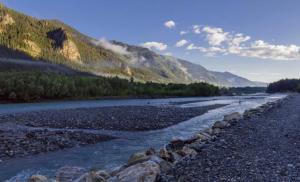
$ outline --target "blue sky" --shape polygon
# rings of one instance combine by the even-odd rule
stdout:
[[[236,0],[228,0],[224,1],[218,0],[153,0],[149,1],[133,0],[78,0],[74,1],[68,0],[32,0],[28,1],[14,0],[1,0],[6,6],[38,18],[49,19],[58,19],[74,27],[83,33],[95,38],[103,38],[121,41],[131,44],[146,46],[162,54],[168,54],[200,64],[211,70],[222,71],[229,71],[253,80],[270,82],[281,78],[292,77],[299,77],[300,67],[300,0],[250,0],[246,1]],[[189,33],[181,35],[182,31]]]

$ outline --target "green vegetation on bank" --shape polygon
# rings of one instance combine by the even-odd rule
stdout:
[[[276,82],[270,83],[267,89],[268,94],[269,93],[282,92],[300,92],[300,79],[284,79]]]
[[[248,94],[261,93],[265,93],[266,91],[266,87],[232,87],[230,88],[222,88],[221,90],[221,94],[224,95],[241,95]]]
[[[108,96],[177,96],[214,96],[220,94],[220,89],[217,87],[206,83],[178,84],[165,84],[149,82],[143,83],[135,82],[132,80],[121,79],[117,77],[108,78],[104,77],[86,76],[69,76],[50,73],[34,72],[17,72],[14,71],[10,72],[0,72],[0,100],[14,102],[25,102],[56,99],[73,99],[94,98]]]

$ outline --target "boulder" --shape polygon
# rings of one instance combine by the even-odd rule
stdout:
[[[241,114],[237,112],[235,112],[224,116],[224,119],[222,120],[227,121],[238,120],[242,118]]]
[[[168,162],[157,156],[153,155],[152,157],[151,155],[150,161],[152,161],[156,163],[160,166],[160,171],[164,173],[168,172],[172,167],[172,164],[169,162]]]
[[[193,143],[199,139],[195,136],[194,136],[190,138],[185,140],[184,141],[185,144],[189,144]]]
[[[33,175],[26,181],[29,182],[44,182],[48,181],[47,177],[40,175]]]
[[[172,161],[172,157],[168,151],[164,148],[160,149],[159,153],[159,157],[167,161],[171,162]]]
[[[216,121],[213,126],[213,128],[218,128],[223,129],[229,126],[229,123],[225,121]]]
[[[213,130],[211,126],[210,128],[205,129],[202,133],[206,134],[207,135],[212,135],[213,134]]]
[[[73,181],[75,182],[106,182],[106,178],[107,180],[110,176],[106,171],[100,170],[98,171],[92,171],[88,173],[86,173],[77,179]]]
[[[93,171],[93,174],[95,177],[100,176],[106,179],[110,177],[110,175],[104,170],[100,170],[98,171]]]
[[[147,161],[130,166],[131,167],[126,168],[107,180],[109,182],[154,182],[161,171],[160,170],[160,165],[155,162],[150,160],[148,161]]]
[[[148,156],[146,151],[141,151],[143,152],[138,152],[131,155],[127,163],[128,166],[133,165],[137,163],[143,162],[148,160],[150,159],[150,155],[149,154]]]
[[[221,133],[221,129],[219,128],[214,128],[213,130],[213,134],[216,135],[220,134]]]
[[[193,149],[186,146],[185,146],[181,149],[183,150],[178,151],[177,153],[182,156],[193,156],[197,155],[197,152]]]
[[[154,148],[150,148],[144,152],[146,153],[144,154],[149,155],[154,155],[156,152]]]
[[[83,168],[77,167],[65,166],[58,169],[58,170],[56,174],[56,180],[59,182],[71,182],[77,179],[85,174],[86,170]]]
[[[126,165],[121,165],[123,166],[119,166],[111,170],[113,171],[110,172],[110,176],[114,176],[126,168]]]
[[[171,152],[170,155],[171,153],[172,161],[171,162],[173,163],[178,161],[181,160],[182,156],[180,155],[176,152]]]
[[[198,140],[203,141],[207,141],[211,139],[211,136],[205,132],[201,132],[196,135],[198,139]]]
[[[174,139],[176,140],[172,140],[170,143],[170,144],[167,145],[167,149],[170,150],[168,149],[173,150],[178,150],[182,149],[182,148],[185,144],[185,142],[183,140],[179,139]]]
[[[207,146],[208,145],[200,141],[197,141],[193,143],[188,145],[189,148],[193,149],[197,152],[199,152]]]

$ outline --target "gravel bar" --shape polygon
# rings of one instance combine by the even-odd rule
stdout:
[[[174,106],[116,106],[110,107],[88,108],[57,110],[40,111],[0,116],[0,122],[11,122],[32,127],[68,128],[69,129],[104,129],[115,130],[138,131],[142,131],[159,129],[167,127],[203,114],[210,110],[224,106],[225,105],[220,104],[210,106],[187,108],[182,108]]]
[[[113,137],[104,135],[88,133],[77,131],[50,131],[46,129],[44,130],[4,130],[0,129],[0,160],[7,160],[13,158],[19,157],[23,157],[36,154],[59,150],[72,147],[93,144],[100,142],[109,140],[114,139]]]

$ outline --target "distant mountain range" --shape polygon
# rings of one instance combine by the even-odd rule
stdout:
[[[89,37],[83,34],[71,27],[57,20],[41,20],[19,13],[0,4],[0,57],[10,60],[16,59],[23,60],[40,60],[64,66],[63,71],[67,67],[77,71],[85,72],[96,75],[111,76],[118,76],[124,78],[133,78],[139,81],[149,81],[167,83],[171,82],[178,83],[187,83],[203,81],[217,85],[231,87],[258,86],[266,86],[266,83],[254,82],[228,72],[220,72],[210,71],[199,65],[184,60],[169,56],[160,55],[146,48],[130,45],[120,42],[115,41],[97,40]]]

